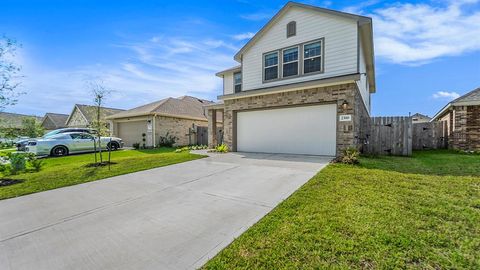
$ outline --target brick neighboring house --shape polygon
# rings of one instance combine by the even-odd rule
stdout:
[[[444,135],[448,136],[448,145],[450,149],[453,149],[469,151],[480,151],[480,87],[450,102],[444,107],[433,117],[432,121],[446,121],[446,130],[444,131]]]
[[[215,74],[223,79],[223,94],[218,97],[220,102],[206,106],[209,118],[209,145],[214,146],[219,143],[216,138],[216,111],[224,113],[224,141],[232,151],[324,155],[333,156],[341,154],[344,149],[351,146],[360,147],[366,139],[370,114],[370,95],[376,91],[375,82],[372,18],[317,7],[293,2],[289,2],[233,57],[240,65]]]
[[[45,131],[49,131],[66,127],[66,122],[69,116],[70,115],[65,114],[51,113],[46,113],[42,120],[41,124]]]
[[[115,114],[105,117],[110,123],[112,135],[122,138],[126,146],[131,146],[135,143],[143,144],[143,134],[145,134],[145,147],[152,147],[158,146],[160,137],[164,137],[168,134],[177,137],[176,145],[183,145],[196,144],[196,127],[208,127],[206,113],[203,107],[205,105],[212,104],[212,101],[205,100],[190,96],[184,96],[177,98],[167,98]]]
[[[70,115],[68,117],[66,121],[66,127],[83,127],[83,128],[92,126],[96,120],[97,116],[97,107],[95,106],[89,105],[75,104]],[[101,107],[100,110],[100,120],[105,122],[105,118],[108,116],[124,111],[124,110],[120,109]]]

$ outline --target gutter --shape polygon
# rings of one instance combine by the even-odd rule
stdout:
[[[227,100],[248,97],[279,93],[286,92],[294,91],[311,88],[320,87],[324,87],[334,85],[349,83],[355,83],[355,81],[359,80],[361,75],[357,73],[352,74],[344,75],[310,81],[287,84],[269,87],[250,90],[246,90],[238,93],[223,95],[216,97],[220,100]]]

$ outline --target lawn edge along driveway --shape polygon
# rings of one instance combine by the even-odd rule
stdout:
[[[461,154],[449,151],[415,152],[413,157],[390,157],[362,158],[359,166],[336,164],[329,165],[206,264],[203,269],[321,269],[325,268],[346,269],[381,269],[404,268],[433,269],[480,269],[480,182],[480,155]]]
[[[100,167],[87,167],[86,165],[94,161],[94,154],[73,155],[59,158],[46,158],[44,168],[39,172],[34,172],[27,167],[27,172],[16,175],[2,175],[0,172],[0,178],[9,178],[22,180],[24,182],[8,186],[0,187],[0,200],[21,196],[38,192],[100,180],[111,177],[170,165],[206,157],[205,155],[192,154],[187,152],[175,153],[173,148],[162,148],[158,149],[136,150],[124,150],[112,152],[112,164],[110,168],[108,166]],[[104,159],[107,159],[107,153],[104,153]]]

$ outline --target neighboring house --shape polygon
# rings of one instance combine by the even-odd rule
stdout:
[[[366,142],[370,113],[370,94],[375,92],[374,53],[371,18],[297,3],[289,2],[233,57],[240,65],[217,73],[223,80],[223,94],[218,97],[223,103],[206,106],[210,123],[215,123],[216,111],[224,111],[224,142],[234,151],[323,155],[336,156],[349,146],[359,147]],[[215,125],[209,124],[209,146],[216,146]]]
[[[14,136],[10,134],[18,134],[22,130],[23,124],[23,119],[28,118],[34,118],[40,123],[42,119],[42,118],[37,116],[31,115],[18,114],[14,113],[0,112],[0,142],[2,142],[4,138],[5,137],[9,137]]]
[[[480,151],[480,87],[450,102],[444,107],[433,117],[432,121],[446,121],[446,128],[444,136],[448,137],[448,144],[449,148],[454,149],[470,151]]]
[[[97,118],[97,107],[95,106],[87,105],[75,104],[73,109],[71,113],[68,117],[66,121],[66,127],[91,127],[95,122]],[[125,110],[112,108],[100,107],[100,121],[105,121],[105,118],[108,116],[124,111]]]
[[[131,146],[135,143],[143,144],[143,140],[145,137],[145,147],[152,147],[158,146],[161,138],[169,135],[177,138],[175,145],[187,145],[196,143],[196,134],[197,127],[205,127],[205,131],[208,125],[207,118],[203,106],[213,102],[189,96],[185,96],[177,98],[168,98],[118,113],[107,117],[110,122],[111,130],[112,135],[119,137],[123,140],[126,146]]]
[[[42,117],[32,115],[28,115],[13,113],[4,112],[0,112],[0,128],[21,128],[23,119],[28,118],[35,118],[39,123],[42,119]]]
[[[422,123],[429,122],[431,119],[431,117],[419,113],[415,113],[415,114],[411,116],[412,120],[412,123]]]
[[[46,113],[42,120],[41,124],[43,128],[47,131],[49,131],[66,127],[66,122],[69,116],[70,115],[65,114],[51,113]]]

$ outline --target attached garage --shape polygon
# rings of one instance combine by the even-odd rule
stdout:
[[[336,156],[336,133],[337,104],[327,104],[325,105],[314,105],[261,110],[241,111],[236,113],[236,137],[237,151],[250,152],[277,153],[319,155]]]
[[[118,129],[118,137],[120,137],[124,142],[125,146],[131,147],[134,143],[138,143],[142,144],[142,135],[143,133],[147,134],[147,121],[145,120],[141,120],[141,121],[119,122],[117,127]]]

